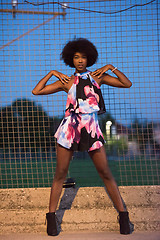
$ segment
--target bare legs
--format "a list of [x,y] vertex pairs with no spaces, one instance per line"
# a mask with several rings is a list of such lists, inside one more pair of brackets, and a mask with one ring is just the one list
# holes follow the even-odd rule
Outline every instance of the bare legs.
[[[130,221],[129,219],[128,212],[125,212],[121,196],[116,183],[111,173],[109,168],[107,159],[104,146],[100,148],[100,149],[89,152],[89,154],[93,161],[98,172],[104,183],[112,201],[113,201],[114,205],[119,213],[120,234],[130,234],[134,230],[134,226]],[[47,231],[48,235],[54,236],[58,235],[55,214],[58,203],[61,193],[63,185],[63,183],[66,177],[68,170],[69,164],[73,154],[73,151],[65,149],[59,145],[57,145],[57,162],[56,171],[51,190],[50,199],[49,209],[49,213],[46,214],[47,224]],[[132,225],[132,230],[130,226],[130,225]]]
[[63,185],[63,183],[66,177],[68,170],[69,164],[73,154],[73,151],[66,149],[62,147],[58,144],[57,145],[57,160],[56,171],[51,189],[50,199],[49,208],[49,212],[55,212],[57,207],[58,203],[61,193]]
[[[107,159],[104,146],[100,148],[100,149],[89,152],[89,154],[92,159],[99,174],[102,179],[111,198],[117,210],[117,211],[121,212],[125,211],[121,197],[116,183],[109,168]],[[69,164],[73,154],[73,151],[65,149],[58,144],[57,145],[57,163],[55,176],[53,182],[51,189],[50,201],[49,208],[49,212],[55,212],[58,204],[62,189],[64,180],[65,180],[68,170]]]
[[107,159],[104,146],[100,148],[100,149],[89,152],[89,154],[93,161],[97,170],[105,185],[109,195],[113,202],[115,207],[116,207],[117,211],[121,212],[125,211],[122,200],[121,196],[116,183],[109,168]]

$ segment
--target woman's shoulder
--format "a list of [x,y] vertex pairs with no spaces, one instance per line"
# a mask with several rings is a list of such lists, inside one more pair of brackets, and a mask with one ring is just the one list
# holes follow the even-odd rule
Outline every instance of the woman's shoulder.
[[69,89],[70,89],[74,82],[75,76],[73,75],[71,76],[69,81],[63,85],[63,87],[64,91],[68,93]]

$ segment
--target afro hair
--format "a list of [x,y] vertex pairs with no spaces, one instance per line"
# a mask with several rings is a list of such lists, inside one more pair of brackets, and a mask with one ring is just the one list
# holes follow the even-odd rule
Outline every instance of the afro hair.
[[84,53],[87,57],[87,67],[89,67],[96,63],[96,62],[98,58],[98,53],[96,47],[88,40],[84,38],[78,38],[68,42],[64,47],[61,54],[61,58],[64,62],[67,66],[68,65],[73,68],[75,67],[73,63],[73,58],[75,53],[77,52]]

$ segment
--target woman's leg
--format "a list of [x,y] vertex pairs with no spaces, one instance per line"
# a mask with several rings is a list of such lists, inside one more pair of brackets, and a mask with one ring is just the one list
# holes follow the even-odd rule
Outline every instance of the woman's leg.
[[55,212],[57,207],[58,203],[61,193],[63,185],[63,183],[66,177],[68,170],[70,161],[72,157],[73,153],[74,152],[63,147],[58,144],[57,145],[57,162],[55,175],[53,180],[53,184],[52,184],[50,197],[49,210],[50,214],[51,212]]
[[117,211],[121,212],[125,211],[121,196],[119,190],[112,174],[109,168],[105,150],[104,146],[99,149],[92,151],[89,152],[89,154],[94,163],[95,166],[97,170],[105,185],[110,197],[111,198],[113,202],[115,207],[116,207]]

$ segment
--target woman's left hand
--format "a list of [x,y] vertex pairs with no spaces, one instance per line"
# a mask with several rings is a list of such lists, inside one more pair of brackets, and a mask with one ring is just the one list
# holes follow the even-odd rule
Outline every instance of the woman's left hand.
[[106,65],[98,69],[91,73],[93,74],[90,75],[97,76],[98,76],[99,79],[104,73],[110,69],[111,69],[115,68],[111,65],[109,64],[107,65]]

